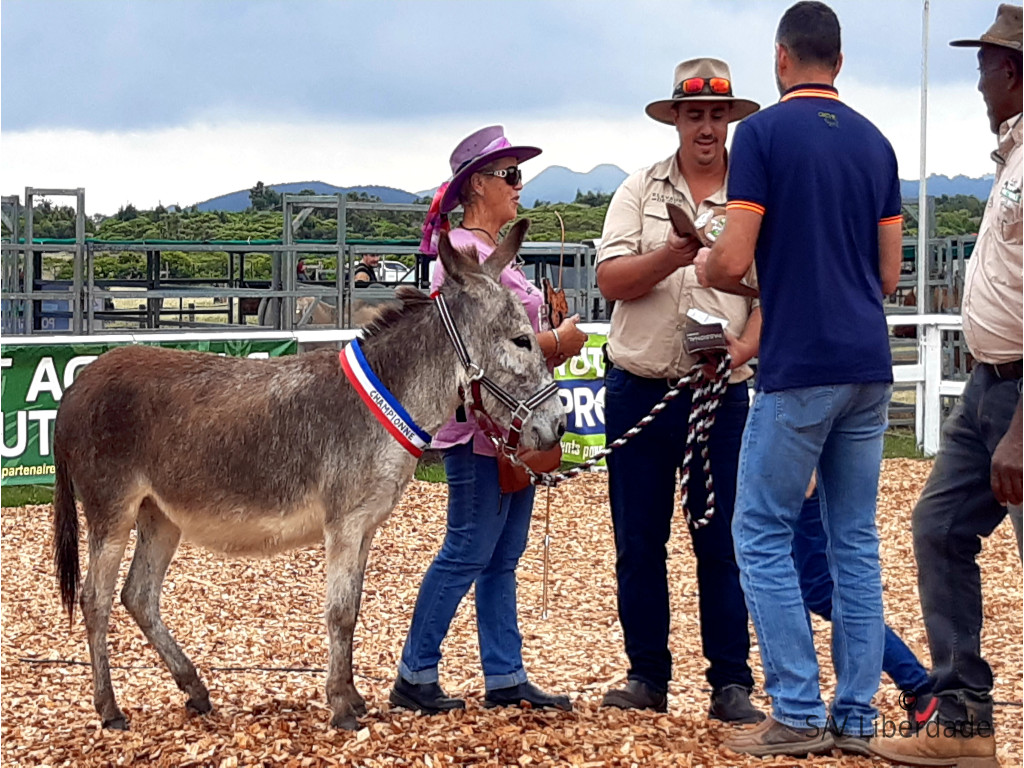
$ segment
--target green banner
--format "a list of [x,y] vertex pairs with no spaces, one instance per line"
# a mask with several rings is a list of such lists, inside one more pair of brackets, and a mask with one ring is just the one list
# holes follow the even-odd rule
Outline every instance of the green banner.
[[[81,369],[102,353],[120,344],[25,345],[7,344],[0,353],[0,386],[2,394],[3,443],[0,447],[0,485],[35,484],[52,485],[54,477],[52,441],[53,425],[61,397]],[[297,353],[297,342],[293,339],[268,341],[260,340],[221,340],[178,342],[157,342],[156,346],[206,352],[239,357],[264,358]]]
[[[559,395],[567,415],[567,429],[562,439],[563,461],[578,464],[590,459],[605,446],[604,377],[605,369],[602,349],[608,337],[593,332],[578,355],[555,369],[555,378],[559,385]],[[606,466],[603,458],[596,466]]]

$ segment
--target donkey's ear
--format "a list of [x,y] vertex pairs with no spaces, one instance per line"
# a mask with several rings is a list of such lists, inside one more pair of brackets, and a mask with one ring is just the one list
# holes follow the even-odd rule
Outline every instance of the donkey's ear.
[[529,220],[524,218],[515,223],[503,240],[484,262],[482,266],[484,273],[493,279],[498,281],[501,271],[517,256],[529,226]]
[[447,232],[441,232],[438,243],[438,255],[441,261],[446,277],[461,285],[464,284],[465,260],[464,262],[463,254],[452,246]]

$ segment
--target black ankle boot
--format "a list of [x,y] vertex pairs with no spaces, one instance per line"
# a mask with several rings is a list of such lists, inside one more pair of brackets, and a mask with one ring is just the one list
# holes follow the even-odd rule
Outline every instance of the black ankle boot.
[[410,683],[400,676],[396,680],[389,697],[391,704],[398,707],[419,711],[425,714],[435,714],[452,710],[465,708],[465,702],[461,699],[448,697],[437,682],[418,684]]
[[746,687],[738,684],[731,684],[715,690],[712,694],[708,717],[729,723],[740,724],[747,724],[761,722],[766,716],[752,705],[749,698],[750,692]]
[[520,706],[525,702],[534,707],[540,708],[547,707],[560,709],[566,711],[572,711],[572,705],[567,695],[555,695],[546,693],[529,682],[525,682],[514,686],[488,691],[485,695],[484,706],[488,708],[503,706]]

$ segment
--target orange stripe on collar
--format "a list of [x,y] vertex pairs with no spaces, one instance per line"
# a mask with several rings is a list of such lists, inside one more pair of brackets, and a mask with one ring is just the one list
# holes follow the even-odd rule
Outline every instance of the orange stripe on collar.
[[834,100],[839,100],[838,94],[832,91],[823,89],[814,89],[808,88],[806,89],[800,89],[789,93],[782,97],[780,101],[785,102],[791,99],[798,98],[822,98]]

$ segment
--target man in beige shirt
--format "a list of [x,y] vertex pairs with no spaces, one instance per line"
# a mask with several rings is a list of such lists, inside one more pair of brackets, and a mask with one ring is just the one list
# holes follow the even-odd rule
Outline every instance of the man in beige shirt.
[[955,41],[951,45],[978,47],[979,87],[985,101],[992,130],[999,136],[995,179],[967,271],[962,309],[965,337],[976,362],[961,399],[943,426],[943,441],[923,493],[912,515],[921,603],[933,665],[934,689],[907,714],[917,729],[908,737],[901,731],[893,737],[877,739],[872,750],[895,762],[925,765],[951,764],[970,759],[973,766],[997,766],[993,729],[992,670],[981,654],[982,606],[980,574],[976,559],[982,537],[987,537],[1007,514],[1007,506],[1022,504],[1022,438],[1021,395],[1024,339],[1022,205],[1022,11],[1019,6],[1000,4],[995,22],[980,39]]
[[[758,110],[757,103],[734,97],[728,65],[713,58],[687,60],[676,67],[672,98],[651,103],[646,110],[649,117],[677,128],[680,148],[668,158],[630,176],[615,193],[608,210],[598,255],[597,282],[606,299],[615,301],[608,340],[605,400],[606,433],[609,443],[635,425],[696,362],[684,349],[683,332],[689,309],[698,309],[724,320],[734,368],[711,430],[709,447],[715,494],[715,514],[705,526],[691,529],[699,584],[702,642],[712,694],[709,716],[727,722],[750,723],[764,719],[748,700],[754,683],[748,663],[748,616],[733,550],[731,527],[740,443],[748,407],[747,379],[753,374],[746,362],[756,353],[761,321],[755,300],[700,287],[692,263],[700,242],[673,232],[665,203],[676,204],[694,218],[725,202],[727,125]],[[675,503],[676,477],[686,449],[692,390],[686,389],[641,433],[609,456],[609,491],[616,542],[619,615],[630,665],[626,687],[607,692],[602,705],[665,711],[672,664],[668,644],[670,618],[666,550]],[[698,518],[708,497],[701,461],[691,461],[687,509]]]

